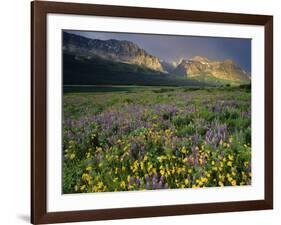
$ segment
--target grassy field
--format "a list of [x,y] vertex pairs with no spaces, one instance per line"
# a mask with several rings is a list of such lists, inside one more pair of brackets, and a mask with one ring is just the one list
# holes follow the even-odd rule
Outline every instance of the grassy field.
[[239,87],[201,88],[175,87],[121,86],[65,86],[63,99],[64,109],[63,132],[63,193],[70,193],[119,191],[156,189],[193,188],[227,186],[247,185],[251,184],[251,94],[248,88]]

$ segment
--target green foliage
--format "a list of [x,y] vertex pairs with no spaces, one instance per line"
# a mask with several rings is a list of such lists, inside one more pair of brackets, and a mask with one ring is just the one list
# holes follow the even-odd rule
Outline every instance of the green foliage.
[[154,93],[162,93],[174,91],[174,89],[172,88],[161,88],[159,89],[153,90]]
[[246,185],[251,184],[251,95],[244,86],[211,88],[156,87],[138,86],[123,86],[105,87],[93,86],[85,89],[95,89],[95,92],[77,92],[78,86],[64,95],[63,156],[63,193],[119,191],[170,188],[189,188]]

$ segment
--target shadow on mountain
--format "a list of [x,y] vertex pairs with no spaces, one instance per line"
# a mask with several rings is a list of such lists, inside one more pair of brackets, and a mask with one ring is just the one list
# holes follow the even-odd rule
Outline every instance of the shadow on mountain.
[[175,75],[172,75],[154,71],[139,65],[130,64],[103,59],[99,57],[91,57],[89,58],[81,56],[76,56],[71,54],[63,53],[63,81],[64,85],[140,85],[155,86],[153,85],[162,86],[205,86],[208,84],[201,81],[185,79]]

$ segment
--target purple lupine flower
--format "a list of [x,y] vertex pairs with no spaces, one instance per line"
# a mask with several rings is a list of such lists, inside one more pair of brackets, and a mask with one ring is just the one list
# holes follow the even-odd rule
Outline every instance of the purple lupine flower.
[[157,189],[158,183],[157,182],[153,182],[152,184],[152,188],[155,189]]
[[157,182],[158,180],[158,174],[156,172],[153,176],[152,180],[153,182]]
[[206,132],[205,139],[206,144],[212,145],[214,147],[218,147],[218,146],[221,141],[226,141],[228,138],[227,132],[227,128],[226,124],[214,124],[215,128],[213,129],[211,129]]
[[197,166],[198,166],[198,158],[197,154],[194,161],[194,165]]
[[145,175],[145,179],[147,183],[150,182],[150,177],[147,175]]
[[189,156],[189,161],[188,159],[189,165],[193,165],[193,157],[191,156]]
[[146,189],[150,189],[150,183],[148,183],[150,182],[146,183]]
[[196,145],[196,143],[197,145],[199,140],[199,136],[200,135],[196,134],[191,137],[192,143]]
[[130,177],[130,181],[129,184],[131,185],[135,182],[135,178],[134,177]]
[[205,155],[203,152],[202,157],[202,166],[205,166],[206,162]]
[[158,190],[159,189],[163,188],[163,182],[160,180],[157,186]]

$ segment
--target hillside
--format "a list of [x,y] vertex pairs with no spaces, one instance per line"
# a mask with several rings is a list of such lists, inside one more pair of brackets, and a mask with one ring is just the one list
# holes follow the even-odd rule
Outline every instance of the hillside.
[[137,45],[132,42],[124,40],[121,41],[112,39],[106,40],[92,39],[64,32],[63,35],[63,51],[69,54],[73,54],[77,56],[85,56],[89,59],[97,56],[103,59],[132,64],[140,65],[159,72],[164,72],[162,66],[158,57],[150,55],[143,49],[142,49]]
[[147,51],[141,48],[135,43],[125,40],[117,40],[111,39],[107,40],[93,39],[65,32],[63,32],[63,71],[64,81],[68,84],[110,84],[163,85],[194,85],[198,86],[205,85],[242,84],[250,83],[250,75],[246,72],[233,61],[228,59],[221,61],[217,61],[211,60],[203,56],[198,56],[188,59],[182,59],[177,64],[165,61],[156,56],[147,53]]
[[250,75],[242,69],[236,64],[232,60],[216,61],[212,61],[205,57],[200,56],[196,56],[190,59],[185,59],[181,61],[174,71],[174,73],[184,76],[187,78],[200,80],[218,82],[241,83],[250,83]]
[[89,59],[81,56],[76,56],[64,53],[63,56],[63,81],[64,85],[146,85],[151,86],[155,85],[170,86],[206,86],[207,84],[201,81],[182,78],[168,74],[159,73],[155,73],[155,71],[146,68],[142,66],[130,64],[119,62],[115,62],[111,60],[102,59],[98,57],[94,57]]

